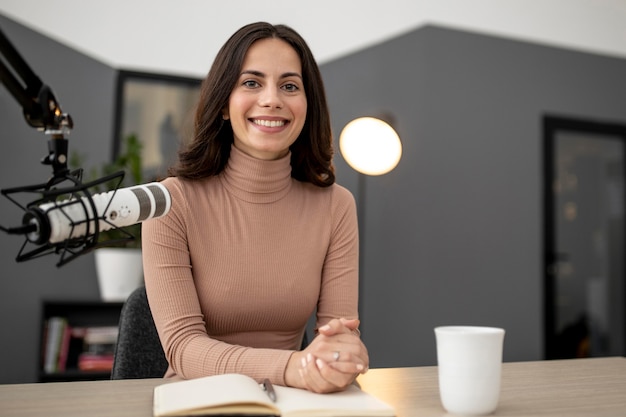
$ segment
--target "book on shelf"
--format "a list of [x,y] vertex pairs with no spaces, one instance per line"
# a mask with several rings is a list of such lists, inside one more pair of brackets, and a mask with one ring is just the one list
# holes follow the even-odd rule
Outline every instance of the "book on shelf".
[[311,416],[324,417],[395,417],[395,412],[392,407],[354,385],[349,386],[345,391],[326,394],[320,394],[297,388],[274,386],[277,401],[272,401],[260,384],[248,376],[239,374],[226,374],[167,383],[154,387],[153,406],[154,417],[170,417],[196,415],[229,415],[297,417]]
[[44,372],[48,374],[63,372],[70,367],[85,371],[111,371],[113,363],[113,356],[118,334],[118,326],[70,326],[66,317],[52,316],[47,319],[43,336],[43,355],[42,359]]
[[62,372],[66,370],[72,337],[71,332],[71,327],[66,320],[64,320],[60,346],[59,348],[57,366],[57,372]]
[[111,371],[113,367],[114,357],[114,353],[105,353],[95,354],[87,352],[84,352],[79,355],[78,360],[78,369],[82,371],[97,372],[104,372]]
[[82,330],[83,345],[84,345],[83,351],[96,355],[97,354],[102,354],[104,355],[113,353],[114,351],[118,336],[119,331],[117,326],[100,326],[98,327],[87,327]]
[[111,371],[113,366],[115,347],[118,335],[118,326],[101,326],[99,327],[88,327],[77,330],[83,341],[83,348],[78,357],[78,369],[85,371]]
[[67,352],[65,351],[69,346],[69,326],[65,317],[52,316],[46,322],[44,333],[44,347],[43,368],[46,373],[50,373],[59,372],[65,365],[67,358]]

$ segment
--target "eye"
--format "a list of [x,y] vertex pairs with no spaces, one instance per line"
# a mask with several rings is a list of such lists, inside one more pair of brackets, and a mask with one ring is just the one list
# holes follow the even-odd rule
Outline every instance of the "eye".
[[243,80],[242,86],[249,88],[255,88],[259,87],[259,83],[257,81],[253,80],[245,80],[244,82]]
[[294,83],[285,83],[281,88],[289,92],[295,92],[299,90],[300,89],[299,86]]

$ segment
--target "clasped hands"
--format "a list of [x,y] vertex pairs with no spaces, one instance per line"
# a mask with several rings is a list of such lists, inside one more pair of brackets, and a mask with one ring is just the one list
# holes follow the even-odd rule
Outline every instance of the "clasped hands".
[[318,334],[304,351],[295,352],[291,357],[287,366],[285,377],[287,385],[307,389],[314,392],[323,393],[339,391],[343,390],[355,380],[358,375],[367,372],[369,365],[369,359],[367,350],[359,337],[354,332],[359,327],[359,320],[353,319],[334,319],[318,329]]

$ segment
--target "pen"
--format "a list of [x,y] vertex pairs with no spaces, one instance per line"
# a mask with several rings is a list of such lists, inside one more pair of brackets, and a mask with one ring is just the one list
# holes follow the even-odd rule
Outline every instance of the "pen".
[[263,388],[266,392],[270,399],[274,402],[276,402],[277,398],[273,386],[270,381],[270,380],[266,378],[263,382],[262,385]]

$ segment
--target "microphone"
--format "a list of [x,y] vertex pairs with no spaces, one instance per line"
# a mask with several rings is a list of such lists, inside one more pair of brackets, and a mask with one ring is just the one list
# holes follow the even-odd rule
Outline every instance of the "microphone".
[[30,207],[26,211],[23,218],[23,227],[28,241],[40,245],[45,243],[56,244],[111,229],[125,227],[167,214],[171,207],[171,197],[165,186],[157,182],[144,184],[93,195],[89,197],[73,198],[65,200],[50,202]]

